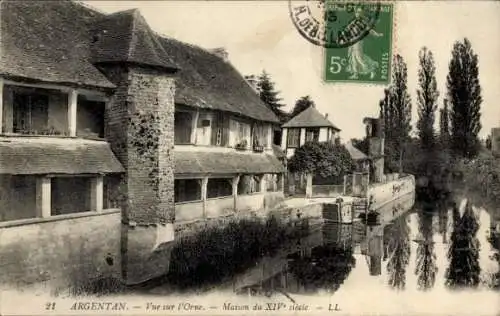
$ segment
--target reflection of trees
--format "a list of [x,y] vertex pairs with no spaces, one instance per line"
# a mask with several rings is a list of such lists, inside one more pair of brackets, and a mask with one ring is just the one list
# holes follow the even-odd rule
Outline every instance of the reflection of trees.
[[387,271],[389,275],[389,280],[388,282],[391,287],[398,289],[404,289],[406,284],[406,269],[409,262],[410,250],[410,245],[409,234],[410,230],[405,217],[398,217],[384,235],[388,235],[387,249],[389,261],[387,265]]
[[434,285],[437,271],[436,258],[433,239],[433,228],[432,224],[433,214],[426,210],[418,212],[419,228],[419,234],[417,252],[417,257],[415,273],[417,277],[418,286],[420,290],[430,290]]
[[493,258],[498,264],[498,270],[492,277],[492,282],[491,287],[494,289],[500,290],[500,235],[497,234],[499,233],[492,233],[490,237],[489,236],[489,241],[491,244],[492,248],[496,249],[495,253],[493,254]]
[[441,234],[443,238],[443,243],[447,243],[446,238],[448,231],[448,210],[446,206],[441,206],[439,209],[438,216],[439,234]]
[[446,273],[446,285],[451,288],[470,287],[477,287],[480,280],[480,274],[479,255],[480,243],[476,236],[479,228],[478,220],[472,209],[471,205],[467,203],[464,213],[461,217],[458,207],[454,206],[453,211],[453,231],[451,236],[450,245],[448,252],[449,266]]
[[345,249],[330,245],[324,245],[312,249],[311,257],[301,258],[295,258],[288,263],[289,271],[297,280],[301,284],[307,289],[322,289],[329,290],[333,292],[337,290],[347,277],[355,265],[356,261],[353,255],[352,249]]

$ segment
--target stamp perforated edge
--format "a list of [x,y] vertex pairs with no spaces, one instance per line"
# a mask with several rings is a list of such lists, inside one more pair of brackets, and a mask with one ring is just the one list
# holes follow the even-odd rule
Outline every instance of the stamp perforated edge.
[[392,81],[392,74],[393,60],[394,56],[397,51],[397,26],[399,21],[398,17],[399,15],[397,2],[399,1],[393,0],[335,0],[336,2],[343,3],[355,3],[378,2],[383,5],[384,4],[391,4],[393,9],[392,10],[392,23],[390,56],[391,60],[391,66],[388,73],[389,78],[388,82],[381,83],[381,82],[366,81],[360,80],[353,81],[351,80],[327,80],[326,77],[325,66],[326,68],[326,51],[328,48],[321,48],[322,60],[321,58],[323,64],[321,73],[322,79],[322,86],[330,86],[350,84],[361,86],[381,87],[390,85]]

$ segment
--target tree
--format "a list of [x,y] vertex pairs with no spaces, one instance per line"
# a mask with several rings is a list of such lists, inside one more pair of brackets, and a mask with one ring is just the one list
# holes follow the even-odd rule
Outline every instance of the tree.
[[286,114],[280,109],[284,106],[280,103],[282,99],[278,97],[279,91],[275,91],[275,83],[271,79],[270,75],[264,70],[258,78],[257,86],[259,91],[260,99],[271,108],[276,115],[281,118]]
[[493,149],[492,148],[492,142],[491,135],[488,135],[485,142],[485,147],[489,150]]
[[296,101],[295,105],[290,115],[291,118],[295,117],[297,115],[310,107],[315,107],[315,103],[314,102],[310,97],[311,96],[304,96],[302,97]]
[[411,125],[411,99],[408,91],[407,82],[407,66],[404,60],[400,55],[395,55],[392,76],[392,84],[384,92],[384,97],[380,102],[380,116],[383,120],[385,133],[386,145],[385,155],[388,157],[386,166],[390,170],[398,169],[400,173],[402,170],[403,155],[405,150],[405,146],[410,137]]
[[453,47],[451,60],[449,64],[449,72],[447,78],[447,90],[448,99],[451,105],[451,145],[453,152],[459,156],[470,158],[474,157],[478,154],[479,148],[478,134],[481,129],[480,117],[481,119],[480,108],[482,102],[481,87],[479,82],[478,55],[474,53],[469,40],[466,37],[463,42],[456,42]]
[[308,142],[296,150],[294,156],[292,156],[288,162],[288,168],[290,172],[298,172],[318,175],[324,178],[331,177],[340,177],[354,169],[354,163],[349,153],[343,144],[333,144],[329,142]]
[[445,149],[449,147],[449,142],[451,138],[450,131],[450,124],[449,115],[448,100],[444,98],[444,105],[442,109],[440,109],[440,140],[442,149]]
[[450,245],[448,252],[449,266],[446,272],[446,285],[451,288],[476,287],[479,285],[481,269],[479,263],[479,253],[480,243],[476,236],[479,228],[478,220],[474,213],[471,205],[467,202],[464,213],[461,217],[457,205],[453,210],[453,231],[451,236]]
[[435,66],[432,52],[425,47],[423,47],[419,53],[419,61],[420,67],[418,73],[419,90],[417,89],[418,118],[417,127],[421,148],[428,150],[434,149],[435,141],[434,125],[435,117],[435,112],[437,108],[437,100],[439,93],[437,90],[437,84],[435,76]]
[[362,152],[367,155],[369,154],[369,140],[366,138],[368,137],[364,137],[361,139],[352,138],[351,141],[352,145],[358,149]]

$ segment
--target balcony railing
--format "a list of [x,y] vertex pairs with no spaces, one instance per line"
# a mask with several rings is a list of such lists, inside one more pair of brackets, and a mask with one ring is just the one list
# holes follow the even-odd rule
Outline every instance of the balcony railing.
[[254,145],[253,147],[253,151],[256,152],[260,153],[264,151],[264,146],[260,145]]

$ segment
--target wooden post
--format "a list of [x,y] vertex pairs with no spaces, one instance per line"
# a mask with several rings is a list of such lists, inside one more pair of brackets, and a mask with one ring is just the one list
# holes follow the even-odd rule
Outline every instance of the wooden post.
[[68,132],[70,137],[76,137],[77,125],[76,127],[77,121],[77,105],[78,95],[77,90],[73,89],[69,91],[68,96]]
[[201,181],[201,196],[203,212],[203,218],[205,219],[207,218],[206,211],[207,190],[208,180],[210,178],[206,177],[203,177]]
[[237,198],[238,184],[240,179],[240,175],[236,175],[238,176],[233,177],[232,184],[232,193],[234,201],[234,210],[236,213],[237,209]]
[[43,176],[36,179],[36,213],[37,217],[46,218],[51,216],[51,178]]
[[267,191],[267,183],[266,174],[259,176],[260,178],[260,193],[266,193]]
[[100,175],[91,179],[91,211],[101,212],[103,209],[103,176]]
[[192,144],[196,144],[197,142],[197,126],[199,118],[199,111],[197,110],[194,114],[192,122],[191,140],[190,138],[191,145]]

